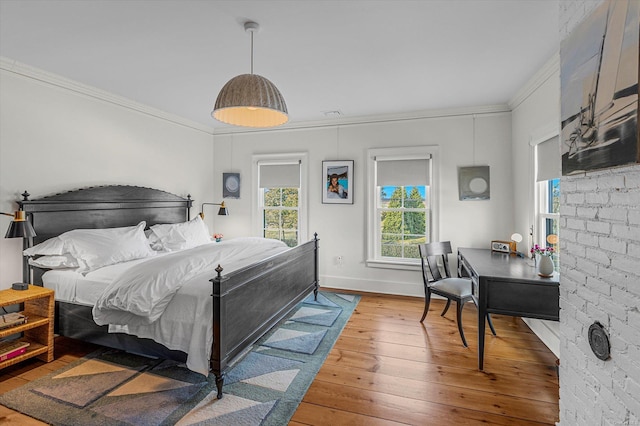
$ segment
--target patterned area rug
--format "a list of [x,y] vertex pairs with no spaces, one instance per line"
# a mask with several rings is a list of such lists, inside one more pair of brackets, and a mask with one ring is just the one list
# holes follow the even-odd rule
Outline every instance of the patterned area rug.
[[138,356],[115,350],[101,349],[47,376],[0,396],[0,403],[45,422],[55,425],[282,425],[289,421],[350,316],[359,300],[359,296],[324,292],[320,292],[316,302],[311,295],[296,308],[288,317],[262,337],[227,374],[221,400],[216,399],[216,389],[213,374],[208,378],[188,370],[181,363]]

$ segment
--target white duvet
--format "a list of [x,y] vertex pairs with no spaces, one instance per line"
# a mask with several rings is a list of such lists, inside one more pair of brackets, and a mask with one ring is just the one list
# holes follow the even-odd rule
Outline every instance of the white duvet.
[[[219,243],[207,244],[186,250],[146,260],[127,269],[107,286],[95,304],[93,310],[94,321],[99,325],[109,324],[109,332],[123,332],[145,338],[150,338],[171,349],[187,352],[187,368],[208,376],[211,347],[213,341],[212,304],[212,284],[209,280],[215,276],[215,269],[219,263],[224,269],[223,275],[288,249],[281,241],[258,238],[239,238]],[[163,313],[172,320],[163,321]],[[179,291],[180,297],[173,298]]]

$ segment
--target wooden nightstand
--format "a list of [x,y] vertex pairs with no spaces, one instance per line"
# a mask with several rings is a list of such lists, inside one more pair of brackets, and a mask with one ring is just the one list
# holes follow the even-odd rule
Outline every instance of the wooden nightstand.
[[23,336],[18,340],[30,343],[25,353],[4,361],[0,362],[0,369],[17,363],[32,357],[37,357],[44,362],[51,362],[54,357],[53,331],[54,327],[54,312],[55,306],[53,290],[29,284],[28,290],[18,290],[8,289],[0,291],[0,306],[5,306],[23,303],[25,308],[21,311],[27,318],[27,323],[0,330],[0,339],[22,332]]

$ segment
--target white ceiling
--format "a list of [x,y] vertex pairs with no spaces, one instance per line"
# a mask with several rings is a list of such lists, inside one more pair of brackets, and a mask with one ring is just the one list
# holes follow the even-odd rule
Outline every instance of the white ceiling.
[[243,22],[253,19],[262,26],[254,36],[254,72],[268,78],[280,89],[288,105],[291,124],[320,120],[336,120],[323,113],[339,109],[343,118],[504,104],[548,61],[559,48],[559,0],[270,0],[110,0],[0,0],[0,56],[14,60],[86,84],[213,128],[225,127],[210,116],[218,91],[229,79],[250,70],[250,35],[243,30]]

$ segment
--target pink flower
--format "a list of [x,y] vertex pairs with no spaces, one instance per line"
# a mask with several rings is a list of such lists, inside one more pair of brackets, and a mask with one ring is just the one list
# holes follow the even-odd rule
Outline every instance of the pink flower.
[[541,247],[537,244],[536,244],[530,250],[531,254],[538,254],[544,256],[551,256],[555,251],[555,249],[551,246],[545,247]]

